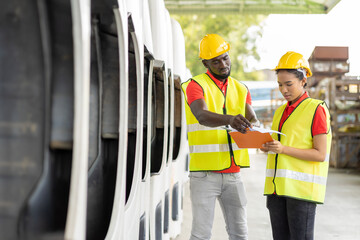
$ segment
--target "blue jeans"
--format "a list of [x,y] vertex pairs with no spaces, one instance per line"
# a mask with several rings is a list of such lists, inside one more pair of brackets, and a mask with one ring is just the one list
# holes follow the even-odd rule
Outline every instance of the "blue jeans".
[[267,207],[269,211],[272,229],[273,237],[274,240],[313,240],[314,234],[314,225],[316,208],[316,204],[314,203],[275,195],[267,196]]
[[216,199],[218,199],[225,219],[226,229],[231,240],[248,240],[248,234],[246,208],[247,200],[243,183],[241,179],[240,173],[226,173],[204,172],[190,172],[190,194],[192,205],[193,220],[190,240],[209,240],[211,237],[211,233],[213,222]]

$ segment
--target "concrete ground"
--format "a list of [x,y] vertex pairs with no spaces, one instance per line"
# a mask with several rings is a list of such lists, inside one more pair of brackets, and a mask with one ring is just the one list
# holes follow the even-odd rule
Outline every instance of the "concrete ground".
[[[348,169],[338,169],[330,168],[329,172],[325,202],[323,205],[318,205],[316,214],[315,235],[315,240],[355,240],[360,239],[360,171]],[[249,240],[267,240],[272,239],[271,229],[268,211],[265,205],[265,198],[263,195],[263,190],[266,161],[266,154],[260,152],[258,153],[252,152],[250,156],[251,162],[251,168],[242,170],[242,178],[245,183],[247,192],[248,202],[247,210],[248,216]],[[184,214],[181,233],[175,240],[188,240],[190,236],[192,215],[191,212],[191,206],[189,192],[189,183],[185,185],[184,206]],[[223,240],[228,239],[220,206],[217,204],[211,240]]]

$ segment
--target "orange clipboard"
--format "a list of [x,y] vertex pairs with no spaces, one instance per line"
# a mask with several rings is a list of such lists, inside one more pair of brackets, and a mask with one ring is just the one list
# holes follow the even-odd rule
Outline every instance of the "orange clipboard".
[[268,142],[273,141],[272,137],[271,137],[270,133],[263,133],[256,131],[252,131],[246,130],[248,131],[244,134],[240,132],[235,131],[229,132],[229,133],[239,148],[261,148],[264,143]]

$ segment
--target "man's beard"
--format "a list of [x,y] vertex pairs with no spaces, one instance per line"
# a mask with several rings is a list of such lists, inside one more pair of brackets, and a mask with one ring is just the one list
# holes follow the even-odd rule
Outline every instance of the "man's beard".
[[210,68],[209,70],[213,76],[217,79],[226,79],[230,76],[231,70],[231,68],[230,68],[228,73],[226,74],[219,75],[212,72]]

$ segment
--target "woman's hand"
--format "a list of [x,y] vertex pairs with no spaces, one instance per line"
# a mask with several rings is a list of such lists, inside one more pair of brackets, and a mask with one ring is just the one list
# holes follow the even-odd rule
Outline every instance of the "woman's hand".
[[273,140],[273,141],[265,143],[262,148],[259,149],[265,152],[271,151],[279,154],[283,153],[284,149],[284,147],[279,141],[275,140]]

